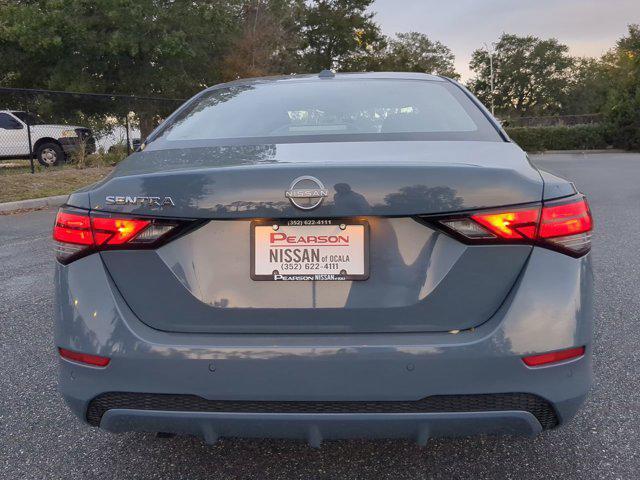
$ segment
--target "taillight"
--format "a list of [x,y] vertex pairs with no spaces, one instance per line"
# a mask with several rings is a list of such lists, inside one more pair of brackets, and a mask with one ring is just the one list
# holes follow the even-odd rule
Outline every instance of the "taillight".
[[109,218],[103,218],[100,217],[91,219],[95,245],[121,245],[125,244],[136,237],[139,233],[151,224],[151,220],[143,219]]
[[56,257],[61,263],[66,264],[76,259],[96,251],[111,249],[155,248],[161,244],[167,237],[172,236],[183,227],[190,222],[152,218],[142,218],[119,216],[95,212],[90,213],[84,210],[68,207],[62,207],[58,212],[53,230],[53,238],[56,242]]
[[508,208],[498,210],[477,212],[464,216],[449,218],[438,221],[445,228],[470,243],[520,243],[533,244],[561,251],[574,256],[584,255],[590,250],[593,221],[586,198],[580,195],[569,199],[543,203],[542,205]]
[[53,230],[53,238],[56,242],[55,247],[56,258],[62,263],[66,263],[76,257],[81,256],[83,252],[91,250],[94,245],[93,234],[88,213],[80,210],[74,211],[67,211],[60,209],[57,214]]
[[538,237],[548,245],[553,245],[560,249],[574,252],[578,254],[586,254],[591,248],[591,231],[593,227],[593,219],[586,199],[582,197],[579,201],[568,203],[546,205],[543,207]]
[[471,216],[471,219],[475,221],[497,236],[504,239],[518,240],[527,239],[532,240],[536,238],[537,227],[540,214],[540,208],[536,207],[531,209],[517,209],[504,212],[480,213]]

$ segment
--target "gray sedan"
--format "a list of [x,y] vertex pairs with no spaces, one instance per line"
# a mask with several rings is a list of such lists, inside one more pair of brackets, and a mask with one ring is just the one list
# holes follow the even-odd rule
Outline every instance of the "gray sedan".
[[88,424],[114,432],[144,431],[199,435],[211,443],[222,437],[304,438],[313,446],[332,438],[412,438],[422,444],[431,437],[485,433],[534,434],[567,422],[583,402],[591,380],[592,271],[589,254],[592,220],[587,201],[570,182],[535,168],[486,110],[462,85],[444,77],[405,73],[335,74],[326,70],[318,75],[245,80],[211,87],[193,98],[160,125],[140,148],[101,183],[71,195],[57,216],[53,234],[56,244],[56,343],[60,356],[59,388],[72,411]]

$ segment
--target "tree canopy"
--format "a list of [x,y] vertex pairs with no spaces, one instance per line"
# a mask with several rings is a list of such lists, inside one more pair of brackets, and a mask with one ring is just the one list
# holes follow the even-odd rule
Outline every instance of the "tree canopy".
[[613,145],[623,148],[640,149],[640,25],[634,23],[628,27],[628,35],[619,40],[615,48],[605,56],[605,60],[609,60],[612,66],[612,86],[607,107],[607,116],[612,128]]
[[568,115],[592,114],[602,112],[607,103],[611,87],[612,71],[609,61],[593,58],[575,58],[568,74],[566,90],[562,103],[563,104],[562,113]]
[[394,38],[385,37],[373,44],[362,54],[353,56],[350,60],[349,69],[354,70],[381,71],[404,71],[430,73],[459,79],[459,74],[455,71],[454,62],[455,57],[449,48],[440,42],[431,40],[427,35],[417,32],[408,32],[406,33],[397,33]]
[[[223,81],[252,76],[299,73],[315,73],[327,68],[343,71],[406,71],[431,73],[456,78],[453,53],[447,46],[423,33],[411,31],[386,37],[375,20],[374,0],[16,0],[11,2],[0,0],[0,85],[9,87],[38,88],[83,92],[186,98],[207,86]],[[491,91],[490,55],[485,47],[473,51],[470,67],[474,75],[467,85],[487,105],[495,104],[497,115],[504,116],[604,113],[611,125],[617,125],[625,138],[638,130],[640,106],[640,27],[631,24],[627,35],[609,52],[600,59],[570,57],[567,46],[554,39],[503,34],[493,46],[494,87]],[[144,114],[142,106],[132,110]],[[102,109],[96,102],[95,111]]]
[[300,68],[302,37],[301,27],[306,9],[304,0],[258,0],[243,3],[238,20],[240,26],[221,62],[221,76],[223,80],[297,72]]
[[225,80],[260,75],[318,72],[326,68],[345,71],[362,70],[393,70],[437,73],[455,77],[452,53],[448,47],[417,32],[400,33],[394,38],[385,37],[374,20],[375,14],[369,10],[374,0],[192,0],[188,2],[172,0],[19,0],[0,4],[0,56],[3,60],[0,81],[4,86],[13,86],[99,93],[118,93],[185,98],[206,86]]
[[494,90],[491,92],[491,61],[489,51],[485,48],[478,49],[473,52],[470,67],[475,74],[469,85],[473,92],[488,106],[493,100],[497,112],[513,112],[519,115],[537,115],[558,113],[562,108],[563,95],[572,61],[568,54],[568,47],[560,43],[555,39],[542,39],[532,36],[520,36],[509,34],[503,34],[495,45],[493,56],[494,82]]
[[301,46],[302,58],[301,66],[305,72],[318,72],[324,69],[344,69],[350,57],[360,54],[366,54],[368,46],[379,42],[382,38],[379,26],[372,20],[375,14],[367,11],[373,0],[317,0],[307,4],[302,17],[301,34],[302,42]]
[[237,29],[238,2],[226,2],[195,0],[188,3],[170,0],[36,0],[28,2],[14,2],[0,8],[0,58],[4,59],[0,79],[4,86],[34,87],[84,92],[137,94],[185,97],[218,80],[220,76],[218,65],[220,59]]

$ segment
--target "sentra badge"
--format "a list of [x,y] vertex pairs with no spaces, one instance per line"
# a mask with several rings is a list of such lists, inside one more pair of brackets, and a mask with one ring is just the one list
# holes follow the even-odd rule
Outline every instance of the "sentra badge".
[[132,205],[165,207],[168,206],[175,206],[175,203],[171,197],[167,196],[162,197],[160,196],[127,196],[114,195],[106,197],[106,205]]

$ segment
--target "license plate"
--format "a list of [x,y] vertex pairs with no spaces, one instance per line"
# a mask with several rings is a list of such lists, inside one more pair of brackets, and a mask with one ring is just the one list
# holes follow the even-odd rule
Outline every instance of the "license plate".
[[365,221],[331,220],[310,220],[306,219],[281,222],[253,222],[251,228],[251,279],[256,280],[287,281],[329,281],[366,280],[369,275],[369,225]]

